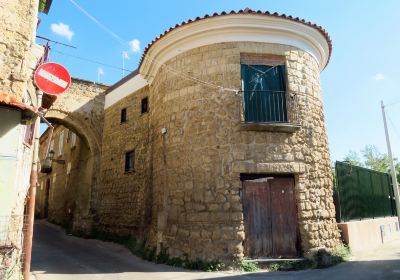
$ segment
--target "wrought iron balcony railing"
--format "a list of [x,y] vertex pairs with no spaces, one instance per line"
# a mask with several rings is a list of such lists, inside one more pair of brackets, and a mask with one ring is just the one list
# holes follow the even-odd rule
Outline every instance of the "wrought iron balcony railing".
[[241,99],[241,121],[244,123],[250,123],[255,124],[259,123],[264,124],[275,124],[279,123],[284,124],[299,124],[298,111],[298,105],[297,94],[293,92],[283,91],[263,91],[258,90],[254,91],[240,91]]

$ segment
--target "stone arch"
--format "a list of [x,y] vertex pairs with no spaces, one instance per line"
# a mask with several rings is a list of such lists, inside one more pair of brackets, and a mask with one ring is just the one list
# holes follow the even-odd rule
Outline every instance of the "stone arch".
[[93,219],[96,207],[96,192],[100,179],[98,175],[100,172],[100,157],[102,136],[104,105],[104,92],[107,87],[103,85],[78,79],[72,79],[71,87],[64,93],[58,97],[44,116],[50,123],[63,125],[78,135],[87,148],[89,156],[83,164],[84,168],[83,175],[84,186],[89,186],[86,188],[78,189],[77,198],[78,210],[73,221],[73,230],[81,232],[90,232]]

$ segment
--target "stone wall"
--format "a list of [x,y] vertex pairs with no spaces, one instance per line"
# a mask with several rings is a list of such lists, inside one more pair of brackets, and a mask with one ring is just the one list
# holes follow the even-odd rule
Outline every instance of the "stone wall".
[[[130,233],[140,237],[147,231],[150,220],[151,207],[151,167],[149,113],[141,114],[141,99],[149,95],[149,89],[146,87],[120,101],[106,110],[105,114],[101,164],[101,184],[99,188],[98,205],[97,209],[98,217],[98,226],[100,230],[110,231],[115,233],[124,234]],[[135,152],[134,172],[125,172],[125,153],[132,150],[136,151]],[[127,111],[127,121],[121,124],[121,111],[125,107]],[[150,113],[152,109],[150,102]]]
[[79,215],[74,218],[78,219],[74,224],[74,228],[87,232],[91,231],[91,225],[96,207],[97,197],[97,189],[100,171],[100,161],[101,145],[103,129],[105,90],[108,86],[76,78],[72,78],[71,86],[66,92],[59,96],[45,115],[46,119],[55,124],[60,124],[75,132],[88,148],[88,156],[84,155],[83,158],[86,158],[85,177],[90,176],[89,190],[90,198],[86,204],[82,202],[81,204],[85,209],[81,211]]
[[[29,181],[32,162],[32,148],[31,143],[25,143],[25,133],[29,126],[26,122],[32,121],[33,113],[27,118],[19,109],[7,107],[0,107],[2,117],[11,109],[19,115],[12,119],[1,118],[0,127],[0,139],[9,142],[0,144],[3,148],[13,145],[13,149],[3,150],[0,154],[0,168],[5,174],[0,183],[0,195],[9,199],[7,205],[1,205],[0,216],[0,230],[2,237],[0,241],[0,278],[7,277],[7,279],[21,279],[21,258],[23,247],[22,237],[23,217],[27,192],[29,188]],[[13,98],[24,105],[37,106],[36,94],[32,79],[34,69],[44,49],[34,42],[36,32],[38,8],[38,0],[21,1],[17,0],[0,1],[0,94],[8,99]],[[12,136],[13,140],[4,135]]]
[[[100,199],[123,205],[120,209],[109,210],[106,217],[125,217],[113,220],[114,225],[109,224],[113,231],[122,231],[139,225],[136,213],[143,213],[145,207],[136,201],[143,201],[143,189],[151,190],[152,212],[151,231],[147,237],[149,245],[164,244],[172,256],[188,256],[192,258],[232,260],[243,256],[243,243],[245,236],[240,192],[242,187],[239,174],[293,174],[295,178],[298,217],[303,253],[306,254],[315,248],[324,247],[331,249],[339,244],[339,235],[335,220],[335,213],[332,197],[332,182],[327,139],[319,78],[319,69],[316,60],[309,54],[293,47],[274,44],[237,42],[211,45],[191,50],[174,57],[166,63],[166,67],[161,67],[150,87],[150,103],[149,132],[138,129],[126,130],[118,123],[119,110],[127,105],[140,106],[140,97],[147,88],[125,98],[106,110],[103,144],[102,173],[104,185],[108,186]],[[297,94],[300,129],[290,133],[244,130],[240,122],[240,96],[230,91],[223,91],[214,87],[201,85],[170,72],[170,68],[226,88],[240,89],[241,72],[240,67],[240,53],[283,55],[286,59],[288,90]],[[149,166],[130,180],[130,175],[123,174],[123,155],[125,150],[133,147],[139,137],[147,137],[148,151],[143,167]],[[142,177],[143,184],[137,181],[136,177]],[[160,133],[163,128],[168,129],[166,134]],[[143,120],[138,119],[136,125],[140,126]],[[118,182],[129,180],[129,184]]]
[[35,43],[36,28],[38,19],[38,0],[21,1],[19,0],[0,1],[0,16],[1,20],[0,27],[0,91],[4,92],[11,95],[19,100],[31,105],[36,105],[36,96],[32,81],[33,73],[37,62],[42,53],[42,48]]
[[[73,231],[79,231],[86,228],[81,219],[89,215],[92,168],[92,160],[89,148],[85,142],[77,136],[74,143],[73,138],[74,132],[61,125],[56,125],[52,137],[53,142],[54,160],[52,164],[50,173],[40,173],[38,181],[39,185],[37,191],[35,213],[38,218],[47,218],[48,220],[61,225]],[[50,142],[50,130],[47,130],[41,137],[40,142],[41,142],[39,154],[40,162],[44,168],[45,162],[47,149]],[[62,132],[64,134],[61,155],[59,154],[60,136]],[[48,202],[46,202],[46,189],[49,185],[49,189]],[[46,216],[45,211],[46,203],[48,203],[48,212]]]

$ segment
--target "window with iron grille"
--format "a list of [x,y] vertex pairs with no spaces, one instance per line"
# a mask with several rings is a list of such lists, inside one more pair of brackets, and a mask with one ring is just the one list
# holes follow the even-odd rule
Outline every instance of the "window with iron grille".
[[135,151],[133,150],[125,153],[125,172],[132,172],[134,171],[135,155]]
[[127,108],[123,108],[121,111],[120,122],[123,123],[127,121]]
[[245,57],[241,59],[242,96],[244,121],[251,123],[265,123],[288,122],[288,116],[286,98],[286,69],[283,57],[272,56],[272,58]]
[[144,97],[141,101],[141,112],[142,114],[148,112],[148,97]]

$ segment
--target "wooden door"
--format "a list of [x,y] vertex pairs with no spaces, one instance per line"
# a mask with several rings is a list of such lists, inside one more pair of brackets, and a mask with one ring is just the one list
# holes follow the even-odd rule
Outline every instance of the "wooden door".
[[254,180],[248,180],[243,182],[243,193],[242,198],[244,217],[244,221],[246,237],[244,243],[245,252],[246,256],[254,258],[261,257],[270,257],[279,258],[296,257],[298,253],[297,247],[298,235],[297,214],[294,187],[294,179],[290,177],[276,177],[272,179],[261,178]]

